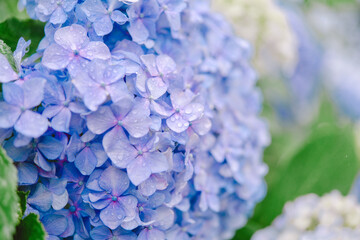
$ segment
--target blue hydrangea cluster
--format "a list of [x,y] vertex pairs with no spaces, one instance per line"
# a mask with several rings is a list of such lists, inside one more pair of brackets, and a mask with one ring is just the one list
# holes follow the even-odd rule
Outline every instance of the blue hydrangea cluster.
[[218,15],[210,11],[207,1],[189,0],[122,0],[22,0],[19,5],[26,8],[31,17],[46,22],[45,36],[38,46],[37,53],[22,61],[30,42],[20,39],[13,56],[16,67],[12,67],[5,56],[0,55],[0,80],[4,89],[0,104],[0,139],[9,156],[14,160],[18,169],[20,189],[31,192],[27,202],[27,212],[38,213],[50,239],[131,239],[148,240],[227,239],[232,237],[235,230],[245,224],[254,207],[265,195],[266,187],[263,178],[268,168],[262,161],[263,148],[269,144],[268,128],[259,117],[261,106],[261,96],[256,86],[256,77],[248,61],[250,51],[247,43],[234,37],[230,26]]

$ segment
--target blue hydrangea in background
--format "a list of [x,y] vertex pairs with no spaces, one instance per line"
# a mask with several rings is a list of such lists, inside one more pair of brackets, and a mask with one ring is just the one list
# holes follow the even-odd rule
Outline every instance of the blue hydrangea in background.
[[47,22],[45,28],[45,36],[34,55],[21,61],[30,43],[21,38],[14,54],[15,70],[4,55],[0,55],[0,80],[3,85],[3,93],[0,104],[0,138],[5,149],[18,168],[20,190],[30,190],[27,212],[38,213],[50,239],[113,239],[172,240],[181,239],[230,239],[236,230],[245,224],[255,205],[264,197],[267,190],[263,179],[268,167],[262,162],[263,149],[270,143],[267,128],[259,116],[261,109],[261,96],[256,86],[256,75],[249,64],[250,48],[246,42],[235,37],[230,26],[218,15],[210,11],[207,1],[160,0],[124,1],[109,0],[59,1],[25,0],[19,2],[19,7],[25,7],[32,18]]

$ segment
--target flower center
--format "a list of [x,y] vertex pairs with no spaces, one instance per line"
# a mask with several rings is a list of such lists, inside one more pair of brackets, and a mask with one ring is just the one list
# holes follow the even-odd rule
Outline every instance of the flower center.
[[117,124],[120,126],[123,126],[123,123],[120,119]]
[[152,230],[153,228],[153,226],[149,226],[148,229],[148,230]]
[[138,208],[140,212],[144,210],[145,209],[141,206]]
[[181,111],[179,110],[181,109],[177,108],[174,110],[178,113]]
[[112,199],[112,201],[117,201],[119,199],[115,196],[113,196]]
[[84,184],[83,181],[79,181],[78,184],[80,186],[82,186]]
[[140,15],[140,18],[144,18],[144,14],[142,12]]
[[76,207],[75,206],[71,206],[69,209],[71,213],[72,211],[72,213],[76,211]]
[[142,155],[143,153],[142,149],[141,151],[140,149],[138,152],[138,155]]
[[79,52],[76,50],[74,50],[73,54],[74,52],[74,56],[79,56]]

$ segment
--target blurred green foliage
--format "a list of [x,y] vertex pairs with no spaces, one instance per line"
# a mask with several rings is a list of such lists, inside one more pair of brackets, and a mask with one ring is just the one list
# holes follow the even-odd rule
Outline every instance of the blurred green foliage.
[[296,131],[290,131],[286,130],[273,134],[272,143],[270,147],[264,152],[264,160],[269,166],[269,172],[266,178],[268,186],[268,193],[264,200],[257,205],[253,216],[245,227],[237,232],[234,240],[243,240],[250,239],[253,233],[258,230],[270,225],[273,220],[280,214],[285,203],[293,200],[299,196],[309,193],[315,193],[321,195],[329,192],[334,189],[337,189],[344,194],[348,193],[358,171],[358,164],[352,124],[339,122],[329,101],[324,101],[317,119],[311,126],[306,129],[300,129],[305,137],[298,142]]
[[31,213],[25,217],[17,227],[16,229],[16,233],[14,236],[14,240],[44,240],[46,236],[46,233],[42,225],[39,220],[39,216],[33,213]]
[[18,197],[16,193],[17,185],[17,171],[10,158],[6,154],[5,150],[0,146],[0,240],[10,240],[15,230],[15,227],[18,221],[17,211],[18,207]]
[[27,19],[29,18],[25,11],[20,12],[17,7],[18,0],[0,0],[0,22],[1,22],[9,18],[14,17],[18,19]]

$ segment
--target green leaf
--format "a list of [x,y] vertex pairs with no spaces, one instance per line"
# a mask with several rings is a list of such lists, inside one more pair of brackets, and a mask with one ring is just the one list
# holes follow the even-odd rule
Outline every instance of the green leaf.
[[336,116],[333,111],[331,104],[326,103],[322,105],[318,119],[313,126],[309,135],[297,148],[293,154],[287,155],[287,159],[282,159],[282,152],[287,150],[290,140],[285,136],[274,136],[272,145],[265,151],[264,161],[269,164],[269,173],[266,179],[268,186],[268,193],[263,202],[257,205],[253,216],[245,227],[238,231],[234,239],[239,239],[243,240],[250,239],[254,232],[271,224],[274,219],[281,214],[284,204],[288,201],[292,201],[299,196],[311,193],[322,195],[331,191],[337,189],[344,194],[348,193],[357,174],[358,170],[358,165],[352,125],[343,125],[336,121]]
[[16,193],[17,185],[17,171],[10,158],[6,154],[5,150],[0,147],[0,240],[11,240],[13,235],[18,218],[17,219],[18,201],[18,197]]
[[18,0],[1,0],[0,3],[0,22],[12,17],[20,19],[27,19],[29,18],[25,11],[20,12],[17,7]]
[[16,67],[15,62],[13,55],[13,53],[11,49],[4,41],[0,39],[0,54],[1,54],[5,56],[12,67],[14,71],[16,71]]
[[28,196],[30,192],[30,191],[25,192],[21,191],[17,191],[17,192],[19,199],[20,208],[19,209],[19,222],[21,221],[22,217],[23,217],[26,210],[26,203]]
[[20,37],[22,37],[26,40],[31,40],[30,49],[26,56],[29,56],[35,52],[40,41],[44,35],[44,28],[45,24],[38,21],[30,20],[20,20],[12,18],[0,23],[0,37],[13,51],[16,49],[17,43]]
[[39,216],[33,213],[30,213],[29,215],[25,217],[17,227],[16,229],[16,233],[14,236],[14,240],[44,240],[46,236],[46,233],[43,226],[39,220]]

